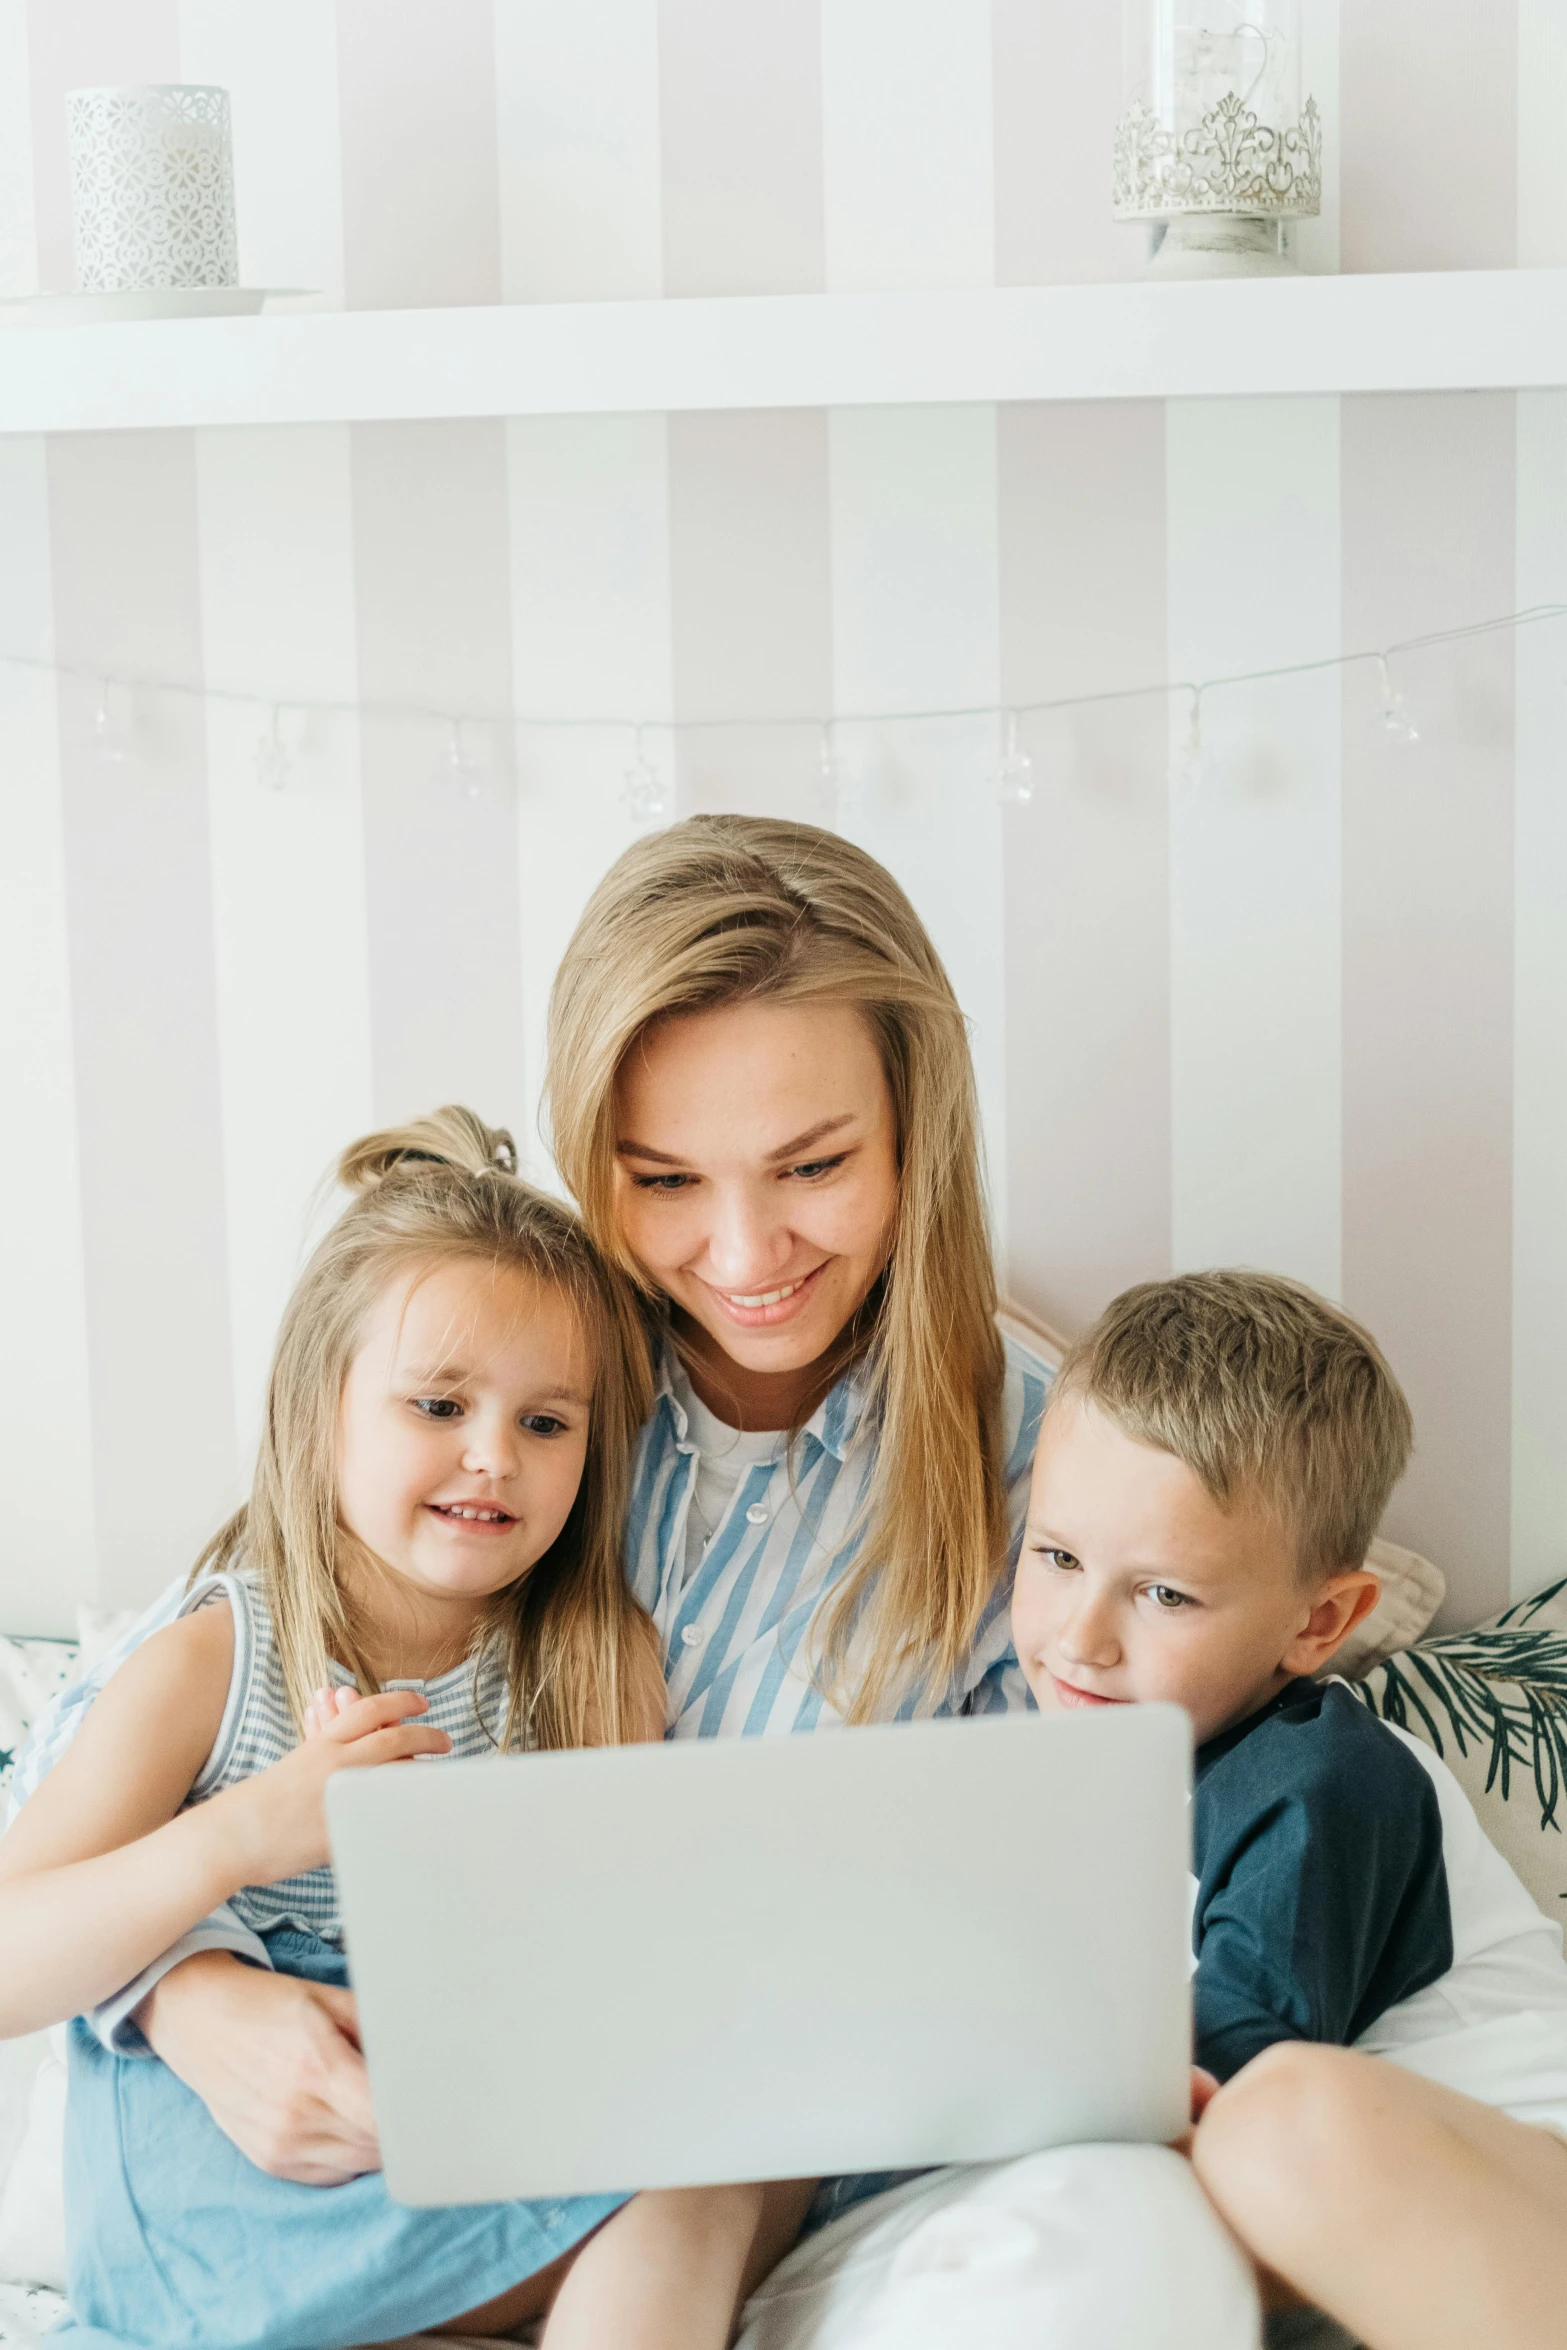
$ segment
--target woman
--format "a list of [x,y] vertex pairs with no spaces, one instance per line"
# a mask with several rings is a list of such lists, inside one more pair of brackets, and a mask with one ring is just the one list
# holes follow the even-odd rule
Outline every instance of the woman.
[[[872,859],[832,834],[772,821],[708,816],[635,844],[609,873],[585,911],[558,976],[551,1014],[550,1107],[558,1160],[598,1244],[630,1271],[647,1298],[659,1356],[657,1399],[639,1451],[628,1545],[629,1576],[664,1640],[672,1735],[792,1733],[826,1723],[1005,1710],[1026,1702],[1006,1628],[1007,1584],[1047,1378],[1041,1365],[998,1340],[971,1065],[962,1015],[931,943],[898,885]],[[123,2046],[144,2037],[248,2157],[277,2176],[326,2187],[378,2166],[373,2115],[349,1994],[272,1975],[238,1921],[215,1917],[98,2014],[99,2030]],[[123,1648],[44,1719],[18,1781],[23,1795],[68,1740]],[[175,1612],[174,1589],[141,1621],[126,1649]]]

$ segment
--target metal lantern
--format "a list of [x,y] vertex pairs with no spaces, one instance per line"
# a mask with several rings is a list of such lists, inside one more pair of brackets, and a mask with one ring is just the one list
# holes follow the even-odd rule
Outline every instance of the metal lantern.
[[229,103],[226,90],[202,85],[133,85],[76,89],[67,98],[78,277],[81,290],[90,293],[233,288],[238,280]]
[[1319,212],[1321,195],[1321,119],[1314,99],[1301,97],[1300,0],[1125,0],[1125,89],[1115,148],[1114,201],[1117,218],[1166,224],[1149,274],[1169,277],[1276,274],[1293,266],[1281,250],[1280,223]]

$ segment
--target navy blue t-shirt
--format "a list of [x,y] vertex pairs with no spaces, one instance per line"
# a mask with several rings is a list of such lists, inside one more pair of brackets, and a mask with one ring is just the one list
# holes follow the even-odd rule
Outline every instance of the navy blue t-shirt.
[[1455,1948],[1435,1786],[1417,1758],[1343,1686],[1296,1680],[1260,1711],[1205,1743],[1197,1752],[1194,1829],[1197,1895],[1193,1926],[1196,2061],[1224,2081],[1264,2048],[1282,2039],[1349,2045],[1387,2010],[1448,1972]]

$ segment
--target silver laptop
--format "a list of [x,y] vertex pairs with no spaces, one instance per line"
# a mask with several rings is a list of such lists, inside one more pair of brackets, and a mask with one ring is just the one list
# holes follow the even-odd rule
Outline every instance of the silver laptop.
[[1146,1706],[1075,1715],[938,1722],[779,1739],[715,1740],[341,1773],[331,1782],[327,1810],[390,2192],[404,2204],[433,2205],[889,2169],[1006,2157],[1067,2140],[1173,2138],[1188,2121],[1189,1721],[1174,1707]]

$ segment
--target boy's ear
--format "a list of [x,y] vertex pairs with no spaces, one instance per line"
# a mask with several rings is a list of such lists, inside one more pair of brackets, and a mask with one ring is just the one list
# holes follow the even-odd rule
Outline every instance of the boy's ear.
[[1368,1569],[1361,1568],[1332,1575],[1319,1587],[1306,1623],[1280,1660],[1282,1668],[1295,1676],[1310,1677],[1321,1672],[1352,1631],[1375,1607],[1381,1594],[1380,1580]]

